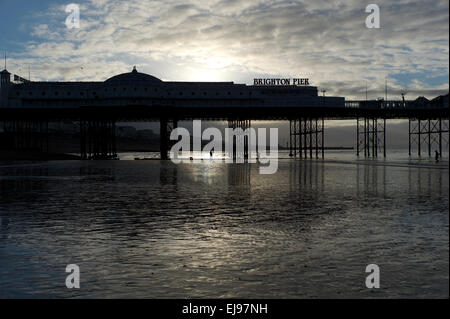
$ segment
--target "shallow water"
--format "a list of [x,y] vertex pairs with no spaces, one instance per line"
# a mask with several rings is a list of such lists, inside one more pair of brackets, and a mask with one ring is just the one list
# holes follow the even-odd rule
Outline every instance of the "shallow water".
[[[432,160],[410,160],[399,154],[385,160],[357,160],[350,151],[328,155],[327,160],[297,161],[282,159],[276,175],[260,175],[257,164],[228,164],[208,161],[176,165],[170,162],[152,161],[124,161],[28,163],[24,162],[0,163],[0,297],[23,297],[178,298],[292,298],[449,297],[449,179],[448,160],[437,164]],[[381,272],[381,289],[371,291],[365,287],[365,266],[373,263],[379,265]],[[73,263],[79,265],[81,272],[81,290],[68,290],[65,285],[66,266]],[[140,154],[123,154],[134,158]]]

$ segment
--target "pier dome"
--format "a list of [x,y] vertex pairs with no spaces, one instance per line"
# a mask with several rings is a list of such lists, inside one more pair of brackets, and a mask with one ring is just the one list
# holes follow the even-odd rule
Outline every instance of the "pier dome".
[[157,78],[147,74],[138,72],[135,66],[132,71],[132,72],[120,74],[110,78],[105,81],[105,83],[111,84],[112,83],[146,83],[161,84],[162,82],[161,80]]

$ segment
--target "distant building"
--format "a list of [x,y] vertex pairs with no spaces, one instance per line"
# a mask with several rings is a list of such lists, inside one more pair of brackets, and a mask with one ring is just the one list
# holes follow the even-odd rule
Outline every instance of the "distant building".
[[57,122],[50,122],[48,125],[49,131],[52,132],[52,131],[58,133],[72,134],[79,133],[79,125],[76,123],[72,121],[61,121]]
[[116,136],[121,137],[132,138],[136,138],[137,136],[137,130],[135,127],[129,126],[121,126],[116,128]]
[[[137,133],[137,138],[140,139],[150,140],[155,138],[157,137],[152,130],[146,129],[142,130],[139,130],[135,133]],[[159,136],[158,137],[159,139]]]
[[137,139],[148,140],[156,138],[160,138],[159,137],[158,135],[157,137],[153,131],[149,129],[137,130],[135,127],[131,126],[118,126],[120,127],[116,127],[116,136],[119,137]]

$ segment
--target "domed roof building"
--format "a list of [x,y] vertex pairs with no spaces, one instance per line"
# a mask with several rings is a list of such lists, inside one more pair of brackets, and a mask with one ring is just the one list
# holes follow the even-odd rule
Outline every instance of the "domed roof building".
[[159,79],[150,75],[143,73],[138,72],[135,66],[132,71],[132,72],[120,74],[110,78],[105,81],[105,84],[138,84],[136,83],[145,84],[162,84],[163,82]]

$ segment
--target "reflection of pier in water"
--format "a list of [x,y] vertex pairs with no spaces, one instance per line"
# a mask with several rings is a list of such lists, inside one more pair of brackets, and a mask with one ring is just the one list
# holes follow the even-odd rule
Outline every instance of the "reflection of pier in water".
[[174,190],[178,189],[177,188],[178,180],[178,174],[177,165],[175,165],[171,163],[165,162],[161,162],[159,173],[159,177],[160,183],[163,186],[174,186]]
[[[431,197],[443,197],[443,176],[440,169],[424,168],[412,167],[408,169],[408,181],[409,193],[416,198]],[[434,189],[438,189],[437,193],[433,192]],[[448,179],[446,182],[448,186]],[[448,177],[448,170],[447,175]]]
[[290,186],[300,190],[304,189],[309,190],[313,189],[319,192],[323,191],[324,189],[325,176],[324,163],[322,160],[314,161],[309,161],[304,160],[300,161],[290,162],[290,168],[289,181]]
[[358,162],[356,165],[356,190],[357,196],[363,198],[368,196],[373,197],[373,196],[378,197],[386,197],[386,165],[382,164],[378,166],[375,162],[371,163],[372,162],[362,163]]
[[27,200],[35,200],[39,201],[45,199],[35,195],[39,192],[45,189],[49,175],[49,169],[44,166],[39,166],[20,165],[12,167],[8,166],[0,169],[0,198],[2,202],[9,201],[13,202],[18,196],[23,196],[27,193]]
[[246,185],[250,185],[251,178],[251,164],[247,163],[241,163],[243,164],[238,164],[228,165],[227,169],[228,173],[228,185],[231,186]]

